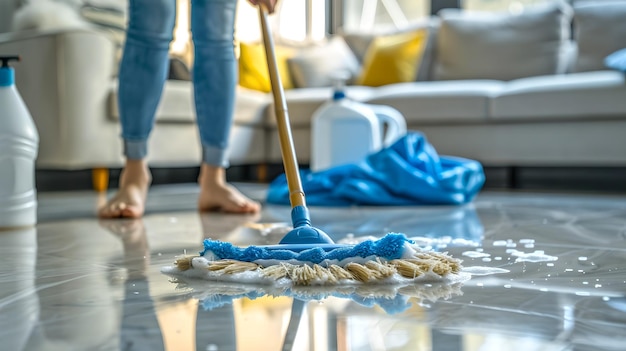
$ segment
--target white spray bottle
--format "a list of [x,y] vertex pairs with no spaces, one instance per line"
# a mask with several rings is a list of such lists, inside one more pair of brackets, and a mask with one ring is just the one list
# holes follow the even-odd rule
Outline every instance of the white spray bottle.
[[15,85],[15,70],[9,66],[10,61],[19,61],[19,56],[0,56],[0,67],[0,228],[32,226],[37,223],[37,202],[35,184],[35,162],[38,152],[39,136],[32,118]]
[[390,106],[368,104],[357,102],[346,97],[344,89],[345,76],[335,76],[333,98],[326,102],[315,111],[312,117],[311,158],[310,165],[312,171],[318,171],[344,164],[360,162],[368,155],[390,145],[399,138],[406,134],[406,121],[400,112]]

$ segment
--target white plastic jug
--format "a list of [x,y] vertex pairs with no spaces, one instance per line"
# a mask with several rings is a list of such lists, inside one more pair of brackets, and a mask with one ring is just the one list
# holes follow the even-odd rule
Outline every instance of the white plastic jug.
[[318,108],[314,113],[312,119],[311,159],[310,166],[312,171],[318,171],[339,165],[358,162],[362,160],[369,154],[380,150],[384,147],[389,146],[399,138],[406,134],[406,121],[400,112],[390,106],[368,104],[357,102],[346,97],[343,88],[343,81],[336,79],[333,98]]
[[37,202],[35,186],[35,162],[38,152],[39,136],[31,116],[15,86],[15,74],[13,68],[9,67],[9,62],[20,58],[16,56],[2,56],[0,60],[1,64],[0,69],[0,228],[31,226],[37,223]]

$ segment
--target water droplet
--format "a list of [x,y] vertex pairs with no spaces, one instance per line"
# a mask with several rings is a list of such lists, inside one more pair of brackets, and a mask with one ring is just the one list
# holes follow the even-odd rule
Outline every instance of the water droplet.
[[505,273],[509,273],[511,271],[504,269],[500,268],[492,267],[472,266],[474,267],[464,267],[462,271],[470,274],[474,276],[479,276],[493,274]]
[[481,259],[483,260],[481,261],[486,262],[491,262],[491,258],[487,257]]
[[478,282],[480,283],[476,283],[476,286],[483,287],[484,285],[485,284]]
[[550,267],[553,267],[554,265],[554,263],[547,263],[546,265]]
[[588,292],[576,292],[575,294],[578,296],[590,296],[590,293]]
[[534,248],[534,244],[525,244],[524,247],[527,248]]
[[600,288],[603,286],[600,284],[595,284],[594,288],[595,287],[596,288]]
[[604,302],[605,301],[609,301],[610,299],[611,298],[606,296],[602,298]]
[[509,289],[513,286],[510,284],[506,284],[505,283],[504,288]]
[[535,240],[533,239],[520,239],[519,242],[521,244],[534,244],[535,242]]
[[133,292],[133,294],[137,295],[140,293],[136,291],[137,292]]
[[579,259],[577,260],[582,261],[587,261],[588,259],[587,257],[583,256],[577,258]]
[[162,256],[162,252],[161,254],[160,252],[156,255],[161,256]]
[[507,244],[507,242],[503,240],[497,240],[493,242],[493,246],[506,246]]
[[462,255],[467,257],[476,258],[490,257],[491,255],[487,253],[478,252],[474,251],[466,251],[462,253]]
[[541,288],[540,291],[544,292],[548,292],[549,290],[546,288]]
[[571,272],[574,270],[570,268],[568,268],[564,270],[566,271],[564,272]]
[[520,251],[515,251],[511,253],[513,256],[517,257],[516,262],[537,262],[554,261],[558,260],[559,257],[546,255],[543,250],[537,250],[532,253],[527,253]]
[[494,260],[498,261],[502,260],[502,257],[498,256],[493,258],[495,259]]
[[585,281],[581,283],[584,285],[588,285],[590,283],[586,281]]

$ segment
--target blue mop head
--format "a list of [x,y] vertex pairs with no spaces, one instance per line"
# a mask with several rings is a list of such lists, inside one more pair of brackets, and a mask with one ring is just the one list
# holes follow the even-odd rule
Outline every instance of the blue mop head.
[[229,243],[211,240],[204,240],[204,249],[199,256],[184,257],[177,260],[174,267],[166,267],[161,270],[165,273],[218,281],[245,283],[259,285],[292,286],[313,285],[317,286],[332,285],[376,284],[404,285],[418,282],[446,282],[463,280],[467,278],[461,271],[461,261],[443,253],[422,249],[403,234],[391,233],[377,240],[368,240],[355,245],[335,245],[330,249],[323,249],[324,244],[313,244],[305,250],[298,252],[287,249],[291,245],[257,246],[240,248]]
[[319,264],[325,261],[331,261],[340,262],[347,259],[364,258],[375,256],[388,260],[401,259],[405,253],[406,249],[405,243],[414,244],[403,234],[391,233],[378,240],[374,241],[366,241],[353,246],[346,246],[342,248],[337,248],[327,252],[323,249],[319,247],[313,247],[304,251],[296,252],[285,249],[279,249],[280,245],[275,246],[271,249],[259,246],[252,246],[245,248],[240,248],[229,243],[207,239],[204,240],[204,251],[200,252],[201,257],[211,252],[218,259],[229,259],[246,262],[269,261],[290,261],[305,262],[315,264]]

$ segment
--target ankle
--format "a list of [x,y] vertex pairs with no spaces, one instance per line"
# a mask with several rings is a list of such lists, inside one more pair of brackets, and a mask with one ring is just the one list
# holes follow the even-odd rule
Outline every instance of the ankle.
[[207,187],[222,186],[226,184],[226,173],[224,168],[207,164],[206,163],[202,163],[199,176],[198,181],[201,187]]
[[120,175],[120,184],[123,185],[132,183],[135,184],[148,184],[152,182],[151,173],[147,164],[146,160],[126,160],[125,165]]

